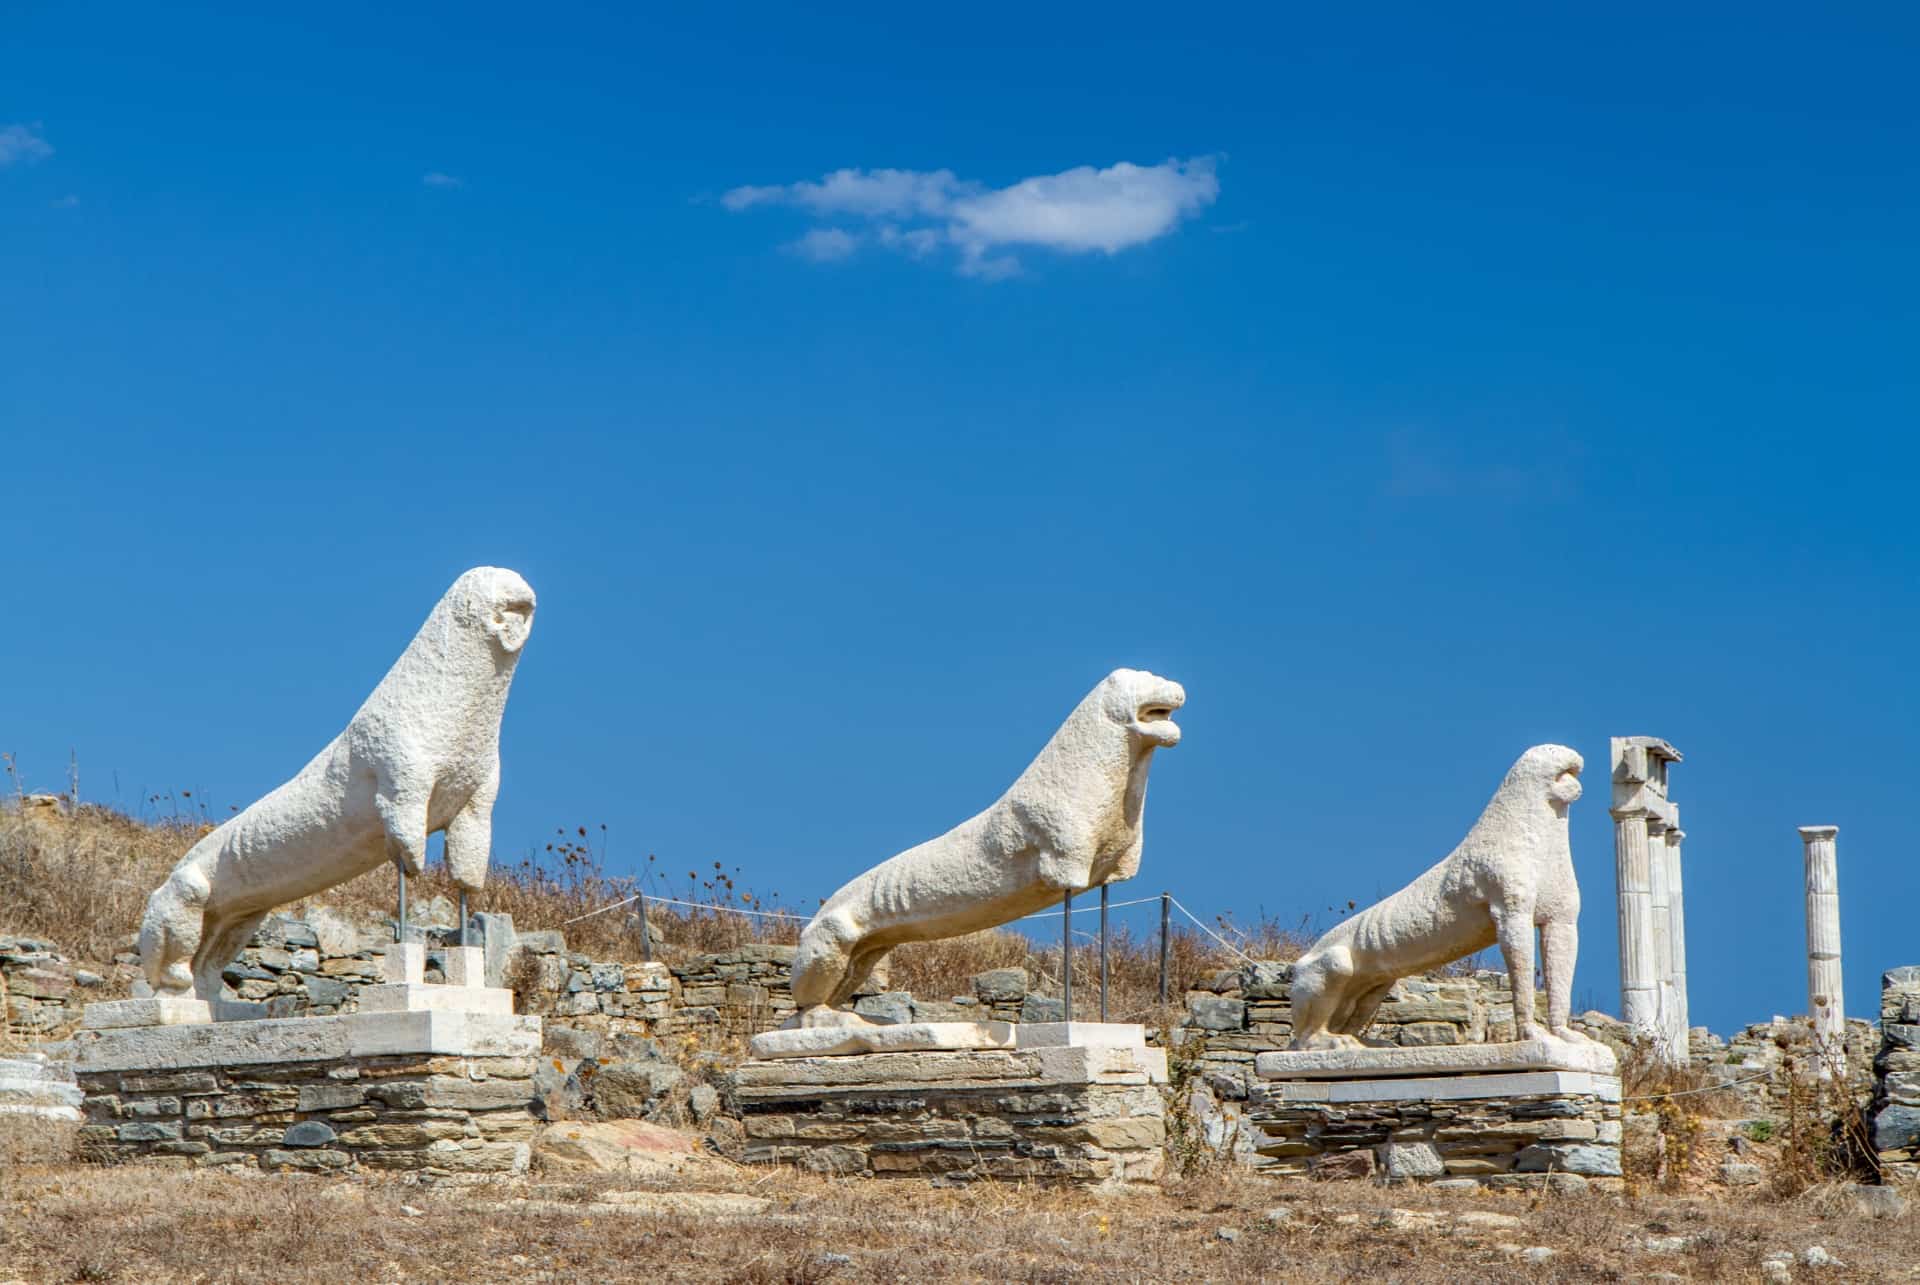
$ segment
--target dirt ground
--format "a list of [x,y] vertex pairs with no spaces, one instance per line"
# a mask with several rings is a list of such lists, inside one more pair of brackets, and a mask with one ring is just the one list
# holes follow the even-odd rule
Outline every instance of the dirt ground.
[[[1874,1219],[1859,1209],[1851,1188],[1829,1185],[1784,1201],[1762,1190],[1706,1196],[1448,1192],[1347,1183],[1309,1184],[1232,1171],[1172,1183],[1165,1189],[1112,1195],[988,1185],[944,1189],[921,1181],[836,1180],[782,1171],[743,1170],[697,1186],[538,1177],[458,1186],[379,1178],[333,1178],[17,1163],[0,1172],[0,1282],[152,1282],[649,1281],[1404,1281],[1769,1280],[1762,1260],[1783,1251],[1794,1256],[1791,1279],[1833,1281],[1920,1279],[1920,1214]],[[1817,1245],[1840,1265],[1806,1266],[1799,1255]]]

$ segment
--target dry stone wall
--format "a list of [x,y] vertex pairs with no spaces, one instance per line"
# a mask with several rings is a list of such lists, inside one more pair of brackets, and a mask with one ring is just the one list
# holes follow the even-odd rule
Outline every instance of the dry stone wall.
[[409,1055],[184,1070],[84,1072],[77,1078],[86,1097],[79,1141],[84,1153],[95,1159],[171,1162],[184,1167],[231,1166],[277,1171],[403,1170],[434,1176],[525,1171],[537,1123],[530,1111],[535,1057],[442,1057]]
[[92,992],[106,983],[104,976],[79,967],[59,951],[54,943],[33,937],[0,935],[0,1016],[7,1033],[18,1037],[55,1038],[66,1033],[77,1022],[79,1009]]
[[860,1058],[802,1058],[744,1064],[730,1077],[729,1098],[745,1129],[744,1162],[789,1164],[820,1172],[965,1181],[986,1180],[1109,1186],[1158,1181],[1164,1164],[1164,1100],[1145,1067],[1124,1050],[1062,1048],[1019,1052],[990,1050],[871,1054]]
[[[1325,1178],[1382,1177],[1404,1180],[1468,1179],[1487,1186],[1538,1185],[1554,1173],[1615,1186],[1621,1175],[1622,1116],[1617,1079],[1606,1092],[1549,1091],[1449,1100],[1444,1098],[1351,1102],[1286,1101],[1277,1085],[1255,1084],[1248,1119],[1263,1138],[1255,1145],[1258,1166],[1269,1172]],[[1485,1078],[1553,1080],[1552,1075]]]
[[1872,1105],[1872,1141],[1886,1178],[1908,1182],[1920,1180],[1920,966],[1904,966],[1883,974],[1881,1006],[1881,1043],[1874,1063],[1875,1087]]
[[[1185,1008],[1174,1042],[1198,1041],[1200,1069],[1215,1092],[1226,1098],[1246,1098],[1254,1061],[1259,1053],[1286,1049],[1292,1037],[1292,964],[1259,960],[1211,974],[1185,996]],[[1484,970],[1461,976],[1406,978],[1396,982],[1364,1036],[1365,1043],[1380,1046],[1415,1046],[1490,1042],[1514,1039],[1513,1008],[1506,973]],[[1544,998],[1539,1007],[1544,1021]]]

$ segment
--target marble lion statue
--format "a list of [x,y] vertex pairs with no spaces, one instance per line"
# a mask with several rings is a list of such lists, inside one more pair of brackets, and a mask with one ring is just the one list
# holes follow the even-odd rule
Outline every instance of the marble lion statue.
[[139,935],[143,972],[154,993],[219,1001],[222,972],[274,908],[348,881],[391,860],[411,876],[422,873],[429,833],[445,830],[445,859],[457,884],[472,891],[483,884],[490,855],[491,815],[499,784],[498,730],[517,662],[530,633],[535,607],[533,589],[511,570],[483,566],[462,574],[442,597],[405,651],[339,735],[292,778],[195,843],[148,901]]
[[1539,1039],[1534,1000],[1534,930],[1538,926],[1548,1002],[1547,1036],[1568,1042],[1592,1043],[1568,1025],[1580,903],[1568,836],[1568,809],[1581,795],[1582,756],[1564,745],[1531,747],[1515,762],[1475,825],[1454,851],[1403,889],[1347,919],[1321,937],[1293,966],[1293,1049],[1354,1048],[1395,980],[1452,962],[1498,943],[1511,980],[1518,1040]]
[[999,925],[1054,904],[1069,890],[1081,890],[1132,877],[1140,866],[1147,778],[1154,750],[1179,743],[1180,730],[1171,717],[1186,699],[1180,684],[1142,671],[1118,668],[1088,693],[1013,785],[992,806],[947,832],[896,855],[834,892],[802,931],[791,979],[799,1026],[858,1025],[865,1020],[841,1010],[892,948],[904,942],[948,938]]

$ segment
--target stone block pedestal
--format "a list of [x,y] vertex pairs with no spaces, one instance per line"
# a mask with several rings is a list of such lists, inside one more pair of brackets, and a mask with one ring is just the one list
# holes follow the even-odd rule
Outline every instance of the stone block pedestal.
[[1448,1050],[1385,1049],[1261,1055],[1246,1118],[1266,1139],[1256,1148],[1263,1171],[1320,1178],[1367,1177],[1420,1181],[1465,1177],[1493,1187],[1539,1185],[1558,1173],[1610,1188],[1621,1184],[1621,1086],[1610,1054],[1594,1046],[1470,1045]]
[[537,1123],[529,1110],[542,1033],[539,1018],[449,1011],[395,1011],[324,1017],[84,1030],[75,1037],[75,1068],[84,1099],[80,1146],[92,1159],[311,1171],[404,1170],[431,1176],[524,1172]]
[[885,1177],[941,1177],[952,1181],[990,1180],[1109,1186],[1157,1182],[1163,1169],[1165,1054],[1138,1041],[1068,1042],[1083,1024],[1059,1025],[1052,1045],[1015,1048],[948,1049],[755,1059],[737,1068],[732,1093],[749,1139],[743,1158],[750,1163],[786,1163],[817,1171]]
[[18,1115],[50,1120],[77,1121],[81,1118],[80,1106],[82,1095],[70,1070],[60,1063],[52,1063],[41,1057],[25,1057],[16,1059],[0,1059],[0,1116]]

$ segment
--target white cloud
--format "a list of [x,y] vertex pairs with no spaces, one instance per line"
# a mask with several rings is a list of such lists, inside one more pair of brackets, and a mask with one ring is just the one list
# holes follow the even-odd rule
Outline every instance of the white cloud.
[[464,186],[463,179],[441,172],[435,171],[423,175],[421,181],[423,185],[438,188],[459,188]]
[[844,169],[828,174],[818,182],[799,182],[787,185],[760,187],[748,186],[732,189],[721,197],[724,208],[735,212],[766,204],[794,204],[819,215],[848,214],[872,217],[936,216],[945,212],[962,186],[950,170],[927,172],[890,169],[863,171]]
[[[1220,191],[1213,157],[1200,157],[1145,166],[1122,162],[1100,170],[1087,165],[1051,175],[1028,177],[1001,189],[961,180],[951,170],[838,170],[815,182],[735,188],[722,195],[721,204],[734,213],[771,205],[795,206],[817,217],[848,216],[875,221],[875,243],[919,260],[951,245],[961,273],[995,280],[1019,273],[1020,264],[1009,248],[1039,248],[1068,254],[1115,253],[1156,240],[1212,203]],[[847,257],[860,238],[839,228],[816,228],[793,246],[816,262]]]
[[841,229],[829,227],[812,229],[787,247],[793,252],[814,262],[830,262],[842,260],[852,255],[858,246],[858,238]]
[[12,124],[0,128],[0,169],[21,161],[34,162],[52,155],[54,150],[41,134],[42,125],[34,124]]

